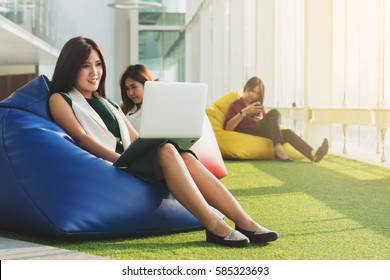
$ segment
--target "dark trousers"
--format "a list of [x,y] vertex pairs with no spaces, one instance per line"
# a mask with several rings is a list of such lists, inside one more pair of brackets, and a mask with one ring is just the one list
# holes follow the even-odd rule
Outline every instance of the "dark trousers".
[[266,113],[263,119],[259,122],[254,130],[253,129],[253,134],[259,136],[271,139],[274,145],[279,144],[287,143],[291,144],[294,148],[300,152],[306,157],[311,160],[313,159],[311,153],[313,148],[309,145],[294,132],[289,129],[280,129],[281,117],[280,112],[275,109],[271,109],[267,114]]

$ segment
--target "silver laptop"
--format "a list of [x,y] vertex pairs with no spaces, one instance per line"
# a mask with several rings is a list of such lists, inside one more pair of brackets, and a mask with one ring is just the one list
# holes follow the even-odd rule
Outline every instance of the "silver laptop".
[[125,168],[134,160],[149,150],[167,140],[175,141],[182,149],[188,149],[201,137],[203,126],[207,92],[207,84],[201,83],[165,82],[161,82],[147,81],[144,86],[144,95],[141,113],[141,124],[138,138],[130,145],[114,164],[115,166]]

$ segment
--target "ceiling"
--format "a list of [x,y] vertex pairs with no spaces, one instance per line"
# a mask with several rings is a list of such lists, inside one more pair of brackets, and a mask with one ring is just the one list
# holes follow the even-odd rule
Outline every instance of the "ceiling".
[[50,64],[55,64],[60,51],[58,50],[42,40],[0,15],[0,66],[11,65],[27,65]]

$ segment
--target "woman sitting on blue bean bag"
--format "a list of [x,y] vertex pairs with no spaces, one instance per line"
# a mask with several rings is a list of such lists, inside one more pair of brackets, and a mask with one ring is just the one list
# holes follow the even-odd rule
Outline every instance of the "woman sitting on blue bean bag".
[[[90,39],[82,37],[77,37],[68,41],[64,46],[57,61],[50,87],[51,95],[49,102],[50,111],[55,122],[65,130],[75,141],[77,145],[94,155],[110,162],[115,162],[126,147],[137,137],[137,133],[118,106],[105,98],[105,88],[106,66],[98,45]],[[236,200],[216,177],[211,174],[196,158],[192,152],[182,150],[173,143],[165,143],[137,160],[137,166],[131,172],[153,183],[164,180],[170,191],[183,206],[202,222],[206,229],[206,241],[229,246],[241,247],[246,246],[251,242],[256,243],[263,243],[273,241],[278,238],[278,234],[259,225],[243,210]],[[224,220],[219,217],[212,207],[220,211],[235,223],[236,230],[232,229]]]

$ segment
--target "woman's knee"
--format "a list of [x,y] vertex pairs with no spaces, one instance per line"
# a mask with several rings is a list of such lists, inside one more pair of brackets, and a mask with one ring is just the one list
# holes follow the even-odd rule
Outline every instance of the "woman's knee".
[[282,136],[285,141],[286,142],[290,142],[292,138],[293,140],[294,138],[292,137],[297,137],[296,133],[293,130],[289,129],[282,129],[281,132]]
[[182,156],[184,163],[185,161],[186,166],[191,165],[189,164],[194,164],[194,163],[199,161],[189,152],[185,152],[181,153],[181,158]]
[[281,130],[282,134],[286,135],[290,135],[295,133],[290,129],[283,129]]
[[185,152],[179,153],[179,152],[174,145],[170,143],[166,143],[160,147],[159,153],[159,157],[160,159],[168,161],[170,163],[177,162],[183,160],[186,166],[194,165],[196,162],[200,162],[195,158],[195,156],[189,152]]
[[170,143],[166,143],[161,146],[159,150],[159,157],[166,158],[171,158],[177,156],[178,153],[174,145]]
[[271,109],[271,110],[267,112],[267,116],[268,115],[273,118],[276,119],[276,120],[281,118],[281,116],[280,112],[276,109]]
[[[280,125],[281,119],[281,115],[279,111],[275,109],[270,109],[272,110],[268,111],[263,120],[263,121],[271,126],[276,125]],[[261,122],[260,123],[261,125]]]

